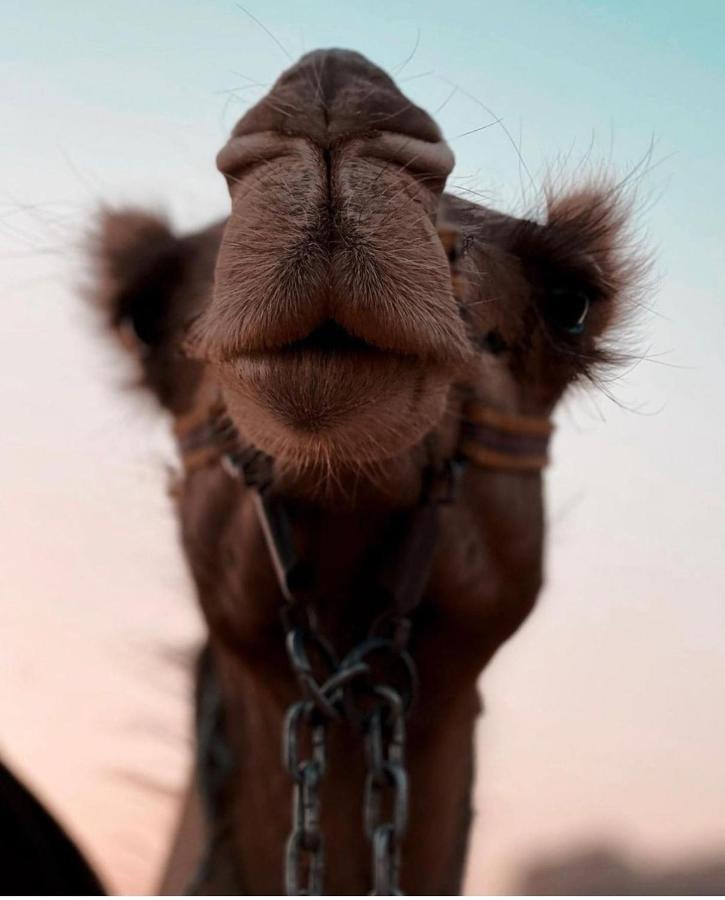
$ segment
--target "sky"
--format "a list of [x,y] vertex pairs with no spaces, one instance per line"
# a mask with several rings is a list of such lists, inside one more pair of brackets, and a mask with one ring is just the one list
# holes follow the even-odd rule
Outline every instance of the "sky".
[[394,74],[404,92],[437,117],[458,159],[450,188],[519,215],[535,207],[547,174],[575,183],[604,166],[637,188],[637,236],[653,255],[651,284],[636,327],[637,356],[607,388],[570,396],[558,411],[548,495],[547,584],[534,614],[481,678],[487,709],[478,734],[477,816],[467,884],[470,892],[502,892],[527,858],[590,841],[608,841],[654,861],[725,850],[725,663],[724,468],[724,202],[725,6],[718,2],[469,2],[338,2],[116,1],[30,0],[2,6],[0,34],[0,305],[0,399],[5,427],[0,445],[0,723],[0,751],[46,797],[117,892],[151,890],[169,837],[188,761],[189,683],[181,658],[202,634],[166,497],[167,467],[175,462],[165,420],[128,389],[129,369],[104,342],[82,301],[84,235],[98,203],[133,203],[167,211],[182,232],[224,216],[229,199],[212,160],[236,120],[303,51],[329,45],[355,48]]

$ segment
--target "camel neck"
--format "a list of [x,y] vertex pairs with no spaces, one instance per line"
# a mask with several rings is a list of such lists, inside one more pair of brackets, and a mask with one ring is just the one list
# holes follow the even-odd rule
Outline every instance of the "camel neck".
[[[410,824],[403,844],[401,886],[406,892],[455,893],[459,887],[466,846],[473,761],[473,729],[478,709],[476,678],[494,652],[528,614],[541,582],[541,518],[530,515],[541,506],[541,479],[531,476],[502,477],[477,470],[468,472],[459,502],[441,509],[441,534],[432,558],[431,578],[412,618],[410,649],[419,673],[419,702],[409,713],[406,758],[410,782]],[[186,483],[180,504],[183,540],[207,623],[226,723],[224,733],[235,766],[224,785],[222,810],[214,819],[224,825],[220,867],[235,877],[235,890],[253,893],[279,893],[283,887],[284,847],[291,824],[292,781],[280,761],[284,712],[302,696],[290,666],[279,611],[285,605],[250,489],[231,478],[217,465],[200,470]],[[380,571],[376,555],[396,510],[373,504],[364,507],[331,508],[302,499],[285,498],[296,550],[316,574],[311,590],[321,632],[342,655],[365,635],[381,606],[369,573]],[[366,893],[370,887],[371,852],[361,824],[365,763],[361,741],[352,729],[332,729],[328,746],[330,766],[320,791],[322,828],[327,842],[328,893]]]
[[[285,636],[277,614],[285,602],[268,554],[263,529],[255,513],[253,493],[242,485],[233,483],[224,510],[217,510],[219,531],[209,553],[221,552],[234,532],[237,536],[233,559],[226,553],[228,577],[205,584],[200,598],[211,622],[211,656],[222,716],[209,755],[208,716],[200,718],[198,755],[203,776],[222,757],[229,764],[208,815],[213,849],[203,891],[228,887],[249,893],[281,893],[285,843],[290,830],[293,781],[280,763],[284,713],[302,695],[285,652]],[[478,707],[473,678],[440,669],[440,642],[446,634],[432,618],[429,597],[415,613],[411,645],[420,677],[420,698],[409,715],[406,763],[411,793],[409,834],[403,842],[401,883],[406,891],[450,893],[458,889],[465,849],[472,770],[472,731]],[[370,507],[362,517],[358,510],[334,511],[301,501],[285,501],[295,547],[316,575],[310,589],[320,630],[341,656],[364,635],[386,605],[368,573],[379,571],[388,535],[400,531],[402,512]],[[362,825],[366,764],[362,734],[346,721],[329,728],[329,769],[320,790],[321,819],[328,857],[327,893],[366,893],[371,885],[371,850]]]
[[[201,893],[281,894],[284,890],[285,844],[290,831],[293,782],[279,760],[286,704],[283,694],[296,692],[296,686],[283,677],[277,687],[270,687],[266,678],[221,647],[212,651],[223,717],[223,741],[212,745],[211,762],[222,760],[226,765],[213,783],[219,802],[207,810],[207,838],[212,850],[197,890]],[[473,775],[473,731],[479,704],[473,684],[461,692],[453,692],[450,685],[429,690],[437,673],[424,664],[420,674],[428,697],[409,716],[406,761],[410,790],[410,825],[402,846],[401,886],[407,893],[457,894],[460,890],[470,822],[470,799]],[[363,802],[367,768],[360,735],[345,722],[328,729],[327,746],[328,766],[319,791],[321,809],[320,828],[325,844],[325,893],[347,895],[368,893],[372,883],[371,847],[363,829]]]

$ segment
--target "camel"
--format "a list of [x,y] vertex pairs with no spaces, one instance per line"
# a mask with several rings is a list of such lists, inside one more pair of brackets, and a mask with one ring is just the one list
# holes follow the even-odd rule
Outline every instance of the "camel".
[[543,583],[543,477],[554,409],[565,392],[618,362],[617,331],[631,311],[641,265],[628,244],[629,207],[619,188],[600,179],[548,195],[540,217],[516,218],[445,192],[455,157],[432,118],[405,97],[386,73],[352,50],[321,50],[303,55],[241,119],[216,159],[232,200],[228,219],[196,233],[179,237],[161,217],[136,209],[103,210],[94,240],[94,302],[137,365],[139,383],[171,417],[182,464],[173,492],[182,545],[209,635],[197,671],[196,795],[200,825],[191,842],[200,861],[196,871],[177,857],[193,893],[455,894],[460,891],[471,820],[474,726],[481,710],[477,678],[498,649],[528,617]]

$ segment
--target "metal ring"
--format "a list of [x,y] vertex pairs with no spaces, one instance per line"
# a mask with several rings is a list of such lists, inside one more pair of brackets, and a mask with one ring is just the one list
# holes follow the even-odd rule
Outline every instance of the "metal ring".
[[[367,685],[368,696],[375,693],[376,687],[389,687],[401,697],[403,713],[407,715],[417,698],[418,688],[417,670],[411,655],[405,650],[398,650],[391,638],[373,637],[354,648],[340,663],[340,669],[349,668],[367,659],[375,654],[387,651],[391,655],[385,676],[385,680]],[[354,689],[345,692],[344,698],[346,711],[351,720],[359,726],[365,724],[369,716],[360,703],[355,701]],[[401,678],[394,678],[393,667],[398,667]],[[371,682],[375,677],[374,671],[368,662],[371,669]]]
[[300,627],[296,627],[288,632],[286,641],[289,657],[295,673],[303,673],[315,675],[304,643],[312,644],[317,650],[321,651],[321,655],[332,673],[339,668],[337,658],[330,644],[315,631]]

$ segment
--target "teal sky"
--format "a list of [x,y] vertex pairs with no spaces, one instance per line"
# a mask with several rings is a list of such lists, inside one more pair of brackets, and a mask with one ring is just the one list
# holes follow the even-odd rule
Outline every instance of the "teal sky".
[[[573,182],[604,165],[623,177],[637,167],[638,234],[654,254],[652,289],[636,327],[643,360],[610,386],[616,404],[599,392],[569,400],[561,410],[549,483],[549,580],[538,611],[484,677],[489,712],[481,731],[480,823],[471,870],[471,889],[497,890],[528,852],[563,846],[589,835],[620,840],[654,859],[724,846],[725,776],[720,758],[725,732],[725,569],[722,562],[725,513],[725,357],[725,2],[409,2],[252,2],[208,0],[6,2],[0,17],[0,295],[4,327],[0,333],[0,396],[9,433],[0,450],[2,479],[0,607],[11,652],[0,660],[1,749],[32,772],[123,890],[141,889],[162,850],[172,810],[163,796],[140,801],[126,785],[108,776],[121,748],[135,767],[182,779],[185,749],[156,746],[127,727],[138,711],[176,734],[184,727],[183,685],[176,684],[173,703],[149,673],[159,642],[189,640],[199,628],[189,602],[164,493],[163,463],[171,456],[164,425],[117,389],[125,373],[99,342],[76,296],[82,270],[78,248],[91,208],[100,201],[144,204],[168,210],[181,228],[195,227],[225,213],[228,197],[212,160],[236,119],[303,50],[341,45],[361,51],[392,73],[409,96],[436,116],[458,157],[451,189],[478,192],[506,211],[530,210],[547,171]],[[91,733],[82,752],[73,741]]]

